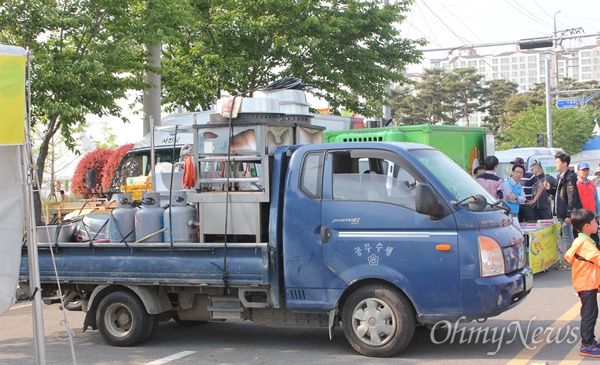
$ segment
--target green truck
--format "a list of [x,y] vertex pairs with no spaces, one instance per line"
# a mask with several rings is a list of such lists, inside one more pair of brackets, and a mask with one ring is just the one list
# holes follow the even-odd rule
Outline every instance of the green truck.
[[436,125],[413,125],[362,129],[325,131],[324,137],[326,142],[363,142],[370,141],[393,142],[411,142],[429,145],[441,151],[469,173],[476,167],[483,164],[483,157],[494,154],[494,136],[482,127],[471,127]]

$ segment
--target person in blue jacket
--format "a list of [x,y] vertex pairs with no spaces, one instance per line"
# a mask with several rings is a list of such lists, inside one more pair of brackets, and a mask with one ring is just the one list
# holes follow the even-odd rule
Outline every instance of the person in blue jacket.
[[519,205],[525,203],[526,197],[523,188],[520,182],[522,176],[525,170],[523,165],[514,164],[512,168],[512,172],[511,177],[504,181],[504,195],[506,198],[506,204],[510,209],[512,217],[518,217],[519,209]]

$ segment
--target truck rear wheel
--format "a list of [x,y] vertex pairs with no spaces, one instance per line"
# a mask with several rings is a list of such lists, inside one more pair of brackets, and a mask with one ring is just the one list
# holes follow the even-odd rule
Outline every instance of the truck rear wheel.
[[358,352],[366,356],[387,357],[395,355],[403,350],[411,342],[415,329],[415,315],[411,305],[407,299],[396,290],[381,285],[370,285],[359,289],[350,295],[343,307],[342,319],[345,336],[353,348]]
[[147,339],[152,336],[158,325],[158,317],[147,313],[143,304],[139,298],[131,293],[123,291],[117,291],[109,294],[103,298],[98,307],[96,321],[100,332],[106,341],[114,346],[125,347],[134,345]]

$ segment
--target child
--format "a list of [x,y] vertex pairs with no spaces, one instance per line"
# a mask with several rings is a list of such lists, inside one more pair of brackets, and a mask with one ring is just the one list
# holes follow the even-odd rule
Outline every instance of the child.
[[564,255],[567,262],[572,264],[572,283],[580,298],[582,306],[581,309],[581,326],[580,330],[582,339],[582,343],[580,349],[580,356],[600,358],[600,343],[595,341],[594,330],[598,314],[597,296],[600,285],[600,252],[596,247],[594,242],[590,237],[591,234],[598,232],[598,225],[594,213],[585,209],[573,210],[571,214],[571,222],[574,228],[580,233],[568,251]]

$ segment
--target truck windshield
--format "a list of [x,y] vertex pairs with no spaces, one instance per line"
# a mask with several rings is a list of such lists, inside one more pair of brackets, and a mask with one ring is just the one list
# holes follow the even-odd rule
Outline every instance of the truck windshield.
[[419,160],[431,173],[437,177],[440,181],[453,195],[455,200],[458,201],[466,197],[478,194],[485,196],[489,204],[495,203],[495,199],[490,195],[486,189],[482,186],[458,165],[443,153],[437,150],[425,149],[427,150],[410,150],[409,153]]
[[[132,151],[128,152],[123,158],[116,172],[110,187],[109,193],[119,193],[124,192],[124,187],[127,185],[128,179],[148,176],[150,171],[150,149],[141,149],[143,150]],[[172,163],[173,159],[173,152],[172,147],[168,149],[155,149],[155,163],[167,162]],[[179,161],[180,148],[177,148],[175,152],[175,161]]]

